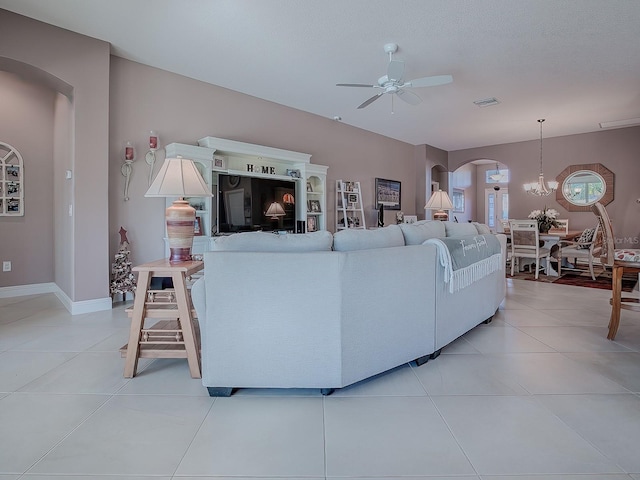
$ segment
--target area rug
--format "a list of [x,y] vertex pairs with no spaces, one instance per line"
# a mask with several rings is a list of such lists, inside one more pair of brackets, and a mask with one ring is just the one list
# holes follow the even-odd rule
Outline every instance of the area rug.
[[[572,272],[568,273],[564,273],[559,277],[546,276],[544,273],[540,273],[537,281],[532,273],[516,273],[513,278],[507,272],[507,278],[521,279],[541,282],[601,289],[611,290],[612,279],[609,273],[604,273],[597,274],[595,282],[588,273],[577,273]],[[637,275],[623,277],[622,284],[622,290],[625,292],[632,292],[634,289],[638,280]]]

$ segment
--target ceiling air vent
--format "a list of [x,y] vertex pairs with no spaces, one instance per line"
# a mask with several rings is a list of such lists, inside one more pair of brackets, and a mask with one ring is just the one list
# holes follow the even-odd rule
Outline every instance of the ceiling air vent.
[[497,99],[492,97],[493,98],[489,98],[475,101],[473,103],[479,107],[486,107],[496,105],[500,103]]

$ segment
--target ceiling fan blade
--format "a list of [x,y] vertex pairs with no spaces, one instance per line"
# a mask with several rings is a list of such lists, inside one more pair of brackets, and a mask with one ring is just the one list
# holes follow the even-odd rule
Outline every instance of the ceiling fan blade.
[[338,83],[340,84],[336,84],[336,86],[347,87],[370,87],[368,88],[376,87],[376,85],[366,84],[356,84]]
[[405,66],[403,61],[391,60],[389,63],[387,71],[387,77],[389,81],[400,82],[402,78],[404,71]]
[[367,100],[357,107],[357,109],[361,109],[366,107],[382,96],[384,92],[378,93],[380,94],[375,95]]
[[409,81],[405,83],[404,87],[426,87],[442,85],[450,83],[453,81],[453,77],[450,75],[440,75],[436,76],[432,76],[419,78]]
[[400,89],[396,93],[399,97],[402,100],[409,104],[413,105],[417,105],[421,103],[422,101],[420,97],[412,92]]

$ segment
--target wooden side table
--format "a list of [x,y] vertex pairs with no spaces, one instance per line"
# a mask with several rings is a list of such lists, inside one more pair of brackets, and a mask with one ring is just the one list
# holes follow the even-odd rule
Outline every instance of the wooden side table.
[[[168,259],[163,259],[137,266],[131,270],[139,274],[133,308],[129,311],[131,318],[131,324],[128,344],[121,350],[126,358],[124,372],[124,377],[131,378],[135,376],[139,358],[187,358],[192,378],[201,378],[199,345],[196,334],[197,327],[193,324],[194,315],[186,283],[188,277],[204,268],[203,261],[190,261],[175,263],[170,263]],[[173,290],[149,290],[152,277],[171,277],[173,282]],[[162,319],[150,329],[144,328],[145,319]]]

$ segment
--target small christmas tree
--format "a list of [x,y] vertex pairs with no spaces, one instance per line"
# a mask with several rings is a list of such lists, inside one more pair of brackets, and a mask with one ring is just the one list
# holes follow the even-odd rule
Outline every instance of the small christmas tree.
[[115,255],[114,262],[112,265],[112,274],[110,288],[110,293],[112,298],[119,293],[123,295],[123,301],[126,300],[126,293],[130,292],[135,295],[136,283],[136,279],[132,272],[132,265],[129,257],[130,253],[129,248],[129,243],[126,234],[127,232],[122,226],[119,232],[121,237],[118,251]]

